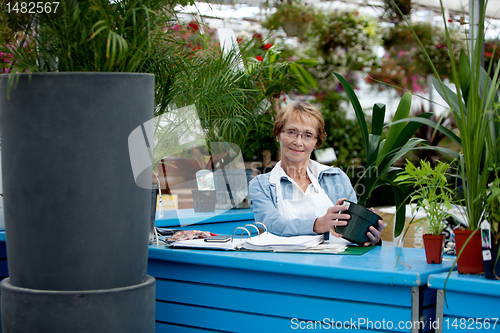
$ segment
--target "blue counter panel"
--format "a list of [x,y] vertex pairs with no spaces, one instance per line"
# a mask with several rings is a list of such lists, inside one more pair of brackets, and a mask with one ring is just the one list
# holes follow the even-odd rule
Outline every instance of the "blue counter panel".
[[[440,265],[426,265],[424,250],[404,248],[401,253],[395,248],[378,247],[361,256],[312,254],[243,252],[171,249],[160,246],[150,246],[148,274],[157,277],[157,302],[156,306],[157,332],[191,332],[204,331],[271,332],[292,331],[315,323],[323,329],[332,329],[332,323],[338,325],[343,324],[345,330],[361,329],[380,332],[409,332],[406,322],[425,314],[433,321],[435,310],[435,290],[427,293],[427,278],[430,274],[447,271],[453,262],[449,260]],[[415,291],[421,295],[419,302],[418,313],[412,313],[412,305],[415,301]]]
[[453,260],[443,260],[443,264],[435,265],[426,263],[425,253],[423,249],[403,248],[400,255],[399,248],[389,247],[377,247],[363,255],[335,255],[313,254],[283,253],[265,253],[245,251],[218,251],[173,249],[163,246],[149,246],[149,259],[187,264],[206,265],[236,269],[244,269],[267,272],[309,276],[317,278],[340,279],[356,282],[373,283],[384,285],[419,286],[427,285],[427,279],[430,274],[447,271],[452,266]]
[[437,317],[442,325],[442,332],[455,332],[462,331],[466,329],[476,332],[500,332],[500,281],[489,280],[485,279],[483,275],[477,275],[459,274],[453,271],[446,282],[448,274],[444,273],[430,275],[428,284],[429,288],[436,289],[438,294],[437,302],[442,310],[438,310]]
[[183,209],[179,210],[172,210],[164,211],[164,216],[160,219],[157,212],[156,214],[155,227],[165,227],[169,228],[184,227],[188,226],[192,229],[198,229],[195,225],[218,223],[233,222],[252,221],[249,223],[254,223],[254,215],[252,209],[241,209],[219,210],[215,210],[215,212],[205,213],[194,212],[194,209]]
[[[332,319],[323,319],[316,321],[302,321],[295,319],[275,317],[250,313],[244,313],[236,311],[225,311],[216,308],[193,306],[182,304],[177,304],[157,302],[157,313],[175,313],[179,314],[174,320],[178,322],[173,325],[188,327],[183,323],[190,323],[192,328],[200,329],[205,332],[210,331],[237,332],[241,333],[270,332],[290,332],[297,331],[301,326],[303,330],[309,326],[318,330],[332,330]],[[335,321],[334,323],[336,331],[354,331],[360,329],[364,332],[393,332],[388,330],[376,329],[379,324],[371,324],[370,329],[364,329],[359,326],[348,326],[344,327]],[[163,332],[181,332],[184,330],[176,330],[172,324],[169,329]],[[160,322],[157,325],[157,333],[164,330],[158,329]],[[380,328],[384,325],[380,323]],[[372,330],[371,326],[375,326]]]
[[[329,294],[335,294],[335,297],[342,300],[366,302],[367,295],[360,291],[361,283],[351,281],[323,278],[319,278],[297,275],[250,270],[215,267],[208,265],[194,265],[170,262],[167,269],[164,262],[154,260],[150,260],[148,264],[148,275],[154,273],[158,281],[166,280],[183,281],[187,283],[216,285],[228,288],[247,288],[251,290],[259,290],[272,293],[279,289],[281,293],[321,298]],[[411,302],[411,295],[406,287],[393,286],[390,294],[385,290],[380,289],[376,283],[366,283],[362,285],[370,291],[370,297],[376,299],[378,303],[397,306],[405,306]],[[166,294],[157,287],[157,296]],[[341,286],[338,281],[342,282]]]

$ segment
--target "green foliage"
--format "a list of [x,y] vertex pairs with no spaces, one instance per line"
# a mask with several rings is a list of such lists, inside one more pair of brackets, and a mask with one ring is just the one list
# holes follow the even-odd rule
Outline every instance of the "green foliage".
[[[500,132],[496,132],[495,125],[490,123],[493,117],[498,117],[492,103],[498,102],[498,83],[492,84],[486,72],[476,64],[469,62],[463,50],[460,55],[459,72],[454,73],[454,79],[458,94],[453,92],[438,80],[433,79],[433,83],[436,89],[449,105],[451,109],[460,132],[460,141],[462,152],[459,162],[461,175],[463,180],[465,201],[470,229],[474,230],[479,227],[484,207],[484,202],[481,198],[483,191],[486,187],[488,176],[488,166],[499,157],[493,154],[497,136]],[[498,74],[498,66],[495,78]],[[473,53],[473,58],[477,57]]]
[[175,95],[172,101],[177,105],[186,105],[195,104],[202,125],[206,132],[208,142],[217,142],[221,139],[242,146],[246,140],[245,135],[248,127],[254,121],[253,112],[262,99],[262,93],[256,86],[256,79],[251,75],[240,69],[238,64],[241,59],[237,53],[233,51],[226,55],[216,52],[208,52],[202,57],[193,57],[183,63],[183,70],[176,78]]
[[60,2],[60,14],[56,16],[48,16],[35,28],[33,36],[37,46],[34,54],[30,55],[22,47],[10,49],[20,69],[32,72],[77,71],[134,72],[143,69],[144,64],[152,53],[153,29],[162,17],[154,11],[160,11],[167,1],[137,0],[130,0],[118,1],[112,4],[105,0],[91,0],[78,2],[68,0]]
[[291,62],[281,60],[281,52],[276,44],[267,50],[262,61],[252,58],[247,58],[247,71],[249,75],[253,75],[258,78],[259,83],[265,98],[276,98],[280,96],[282,92],[288,92],[296,90],[302,93],[307,93],[310,87],[317,87],[317,82],[307,70],[302,66],[313,66],[317,64],[316,60],[306,59],[301,59]]
[[421,160],[419,168],[407,160],[405,171],[400,173],[398,177],[394,180],[396,184],[405,185],[409,185],[416,188],[410,195],[410,202],[415,205],[412,209],[413,215],[421,208],[426,214],[426,219],[428,223],[428,232],[433,235],[439,235],[443,230],[445,226],[444,220],[451,215],[447,212],[452,208],[452,204],[454,193],[448,186],[448,182],[447,178],[449,175],[447,171],[450,167],[450,164],[439,161],[434,169],[428,161]]
[[[363,206],[373,190],[381,186],[388,186],[392,188],[394,192],[397,210],[396,214],[395,237],[399,236],[404,228],[405,218],[404,191],[393,182],[397,172],[401,169],[392,166],[396,161],[412,150],[419,144],[426,141],[422,139],[411,138],[422,124],[407,118],[411,107],[411,95],[407,93],[402,98],[398,106],[386,139],[382,139],[382,133],[384,125],[385,109],[385,104],[375,104],[373,108],[372,123],[372,129],[370,134],[368,131],[368,127],[365,116],[358,99],[352,88],[346,80],[339,73],[334,73],[345,89],[354,108],[360,129],[367,158],[365,170],[360,180],[362,183],[362,188],[358,202]],[[426,119],[432,114],[426,113],[413,118],[421,118]]]
[[[1,52],[13,55],[14,70],[21,73],[78,71],[97,72],[142,72],[156,74],[156,114],[163,113],[175,92],[172,89],[175,76],[183,66],[177,65],[183,56],[178,54],[175,47],[168,48],[162,47],[163,37],[159,32],[167,20],[171,19],[173,14],[168,11],[172,6],[172,2],[165,0],[125,0],[113,2],[106,0],[88,0],[84,1],[62,0],[59,5],[57,15],[42,15],[38,18],[41,23],[31,28],[24,26],[23,38],[37,47],[26,47],[19,37],[15,43],[3,42],[0,48]],[[9,76],[9,86],[15,84],[16,76]]]
[[245,144],[242,149],[245,153],[245,160],[252,160],[257,159],[262,161],[262,150],[268,150],[273,155],[277,152],[279,145],[273,135],[274,117],[269,113],[265,113],[257,116],[254,126],[248,128]]

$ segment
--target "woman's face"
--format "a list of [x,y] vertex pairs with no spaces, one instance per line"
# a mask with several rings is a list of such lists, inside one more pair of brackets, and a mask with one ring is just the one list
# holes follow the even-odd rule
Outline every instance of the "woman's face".
[[[311,118],[306,116],[305,117],[291,116],[286,122],[278,138],[277,138],[281,148],[281,158],[284,162],[301,163],[308,164],[312,152],[317,142],[317,135],[318,135],[315,122]],[[298,136],[294,139],[294,134]]]

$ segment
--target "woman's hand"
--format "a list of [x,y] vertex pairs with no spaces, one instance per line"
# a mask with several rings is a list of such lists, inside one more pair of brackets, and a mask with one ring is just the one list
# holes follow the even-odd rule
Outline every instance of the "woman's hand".
[[342,211],[347,210],[346,206],[342,204],[345,198],[337,200],[334,206],[328,208],[327,212],[324,216],[317,218],[315,222],[313,227],[313,231],[319,234],[327,232],[336,237],[342,237],[342,235],[336,232],[335,229],[336,226],[343,226],[347,225],[347,220],[350,219],[350,215],[346,214],[341,214]]
[[[366,235],[371,240],[366,242],[365,241],[364,246],[376,245],[380,240],[383,230],[383,221],[379,219],[378,224],[378,229],[376,229],[372,226],[369,227],[369,233],[368,231]],[[375,213],[374,209],[370,208],[371,211]]]

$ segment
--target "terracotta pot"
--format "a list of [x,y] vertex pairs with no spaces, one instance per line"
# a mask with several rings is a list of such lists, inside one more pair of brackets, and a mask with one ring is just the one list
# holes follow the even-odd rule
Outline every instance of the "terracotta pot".
[[[478,230],[471,239],[470,239],[461,255],[458,258],[457,268],[459,273],[479,274],[484,272],[484,269],[482,255],[481,234]],[[455,229],[454,231],[456,243],[456,249],[457,257],[460,252],[464,244],[473,232],[470,230]]]
[[429,264],[439,264],[442,262],[443,254],[443,250],[445,239],[445,234],[436,235],[426,234],[423,237],[424,244],[427,262]]

